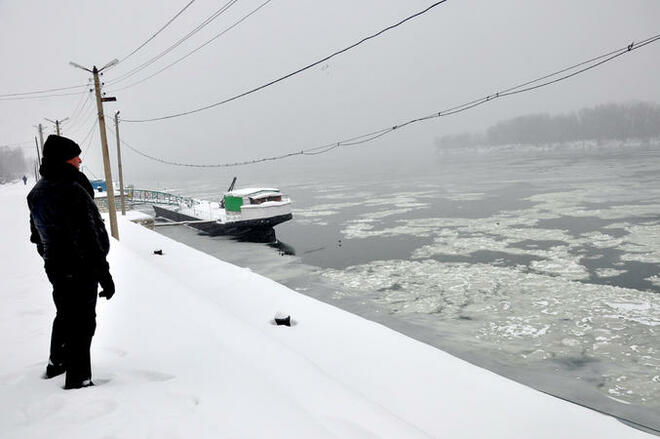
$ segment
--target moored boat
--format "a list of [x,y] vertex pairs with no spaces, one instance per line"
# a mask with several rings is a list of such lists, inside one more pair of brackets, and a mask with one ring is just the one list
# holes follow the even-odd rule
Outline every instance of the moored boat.
[[178,223],[186,224],[212,236],[219,235],[226,235],[243,236],[255,234],[263,235],[277,225],[292,219],[291,200],[276,188],[255,187],[227,191],[220,202],[191,199],[176,206],[169,206],[165,207],[153,204],[156,216]]

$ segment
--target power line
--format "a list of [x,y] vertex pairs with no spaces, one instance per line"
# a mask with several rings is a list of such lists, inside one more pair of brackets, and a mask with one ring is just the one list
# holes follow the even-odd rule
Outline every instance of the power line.
[[166,28],[177,18],[196,0],[192,0],[187,4],[155,33],[139,46],[130,53],[120,60],[120,63],[124,61],[141,49],[151,41]]
[[358,46],[369,40],[376,38],[385,33],[425,13],[448,0],[440,0],[425,9],[407,17],[400,21],[362,39],[357,42],[350,45],[308,65],[253,89],[239,94],[232,97],[203,107],[188,111],[165,116],[147,119],[124,119],[124,122],[135,123],[158,121],[188,115],[219,106],[254,93],[305,71]]
[[68,118],[67,119],[72,122],[74,115],[77,116],[78,111],[83,109],[82,108],[82,107],[86,102],[85,98],[89,99],[89,94],[85,95],[86,94],[81,94],[81,98],[76,104],[72,112]]
[[72,130],[74,126],[77,126],[80,121],[85,120],[87,116],[83,116],[88,112],[88,106],[91,102],[92,93],[90,92],[86,94],[85,99],[79,107],[75,109],[71,116],[70,116],[67,124],[69,130]]
[[75,89],[88,86],[85,83],[80,85],[48,89],[35,91],[0,94],[0,98],[16,97],[21,96],[31,95],[38,94],[55,92],[59,91]]
[[86,126],[87,126],[90,121],[94,119],[98,116],[96,109],[92,107],[88,109],[84,116],[77,120],[72,126],[68,127],[69,136],[71,136],[75,133],[77,133]]
[[82,114],[82,113],[90,99],[91,93],[82,94],[80,100],[75,107],[68,119],[69,119],[68,124],[71,125],[75,123],[77,117]]
[[480,98],[424,116],[412,119],[405,122],[336,142],[274,156],[238,162],[214,164],[193,164],[170,161],[146,154],[122,140],[120,141],[135,153],[152,160],[169,165],[185,167],[206,168],[233,167],[242,166],[283,159],[300,155],[316,155],[323,154],[341,147],[354,146],[370,142],[407,126],[436,118],[449,116],[469,110],[500,98],[528,92],[542,88],[576,76],[603,65],[621,56],[660,40],[660,34],[642,40],[638,43],[632,43],[622,48],[574,65]]
[[[83,157],[86,157],[86,155],[91,146],[96,135],[96,131],[94,130],[93,129],[93,134],[89,137],[89,141],[82,154]],[[96,122],[92,128],[96,128],[97,124]]]
[[88,172],[92,175],[93,179],[97,180],[99,179],[93,172],[89,166],[84,165],[82,166],[83,170],[83,171]]
[[108,81],[108,85],[116,84],[127,79],[155,62],[173,50],[213,21],[237,2],[239,0],[231,0],[228,2],[206,19],[199,25],[185,36],[159,54],[137,67],[124,74],[118,78],[110,81]]
[[228,32],[254,14],[273,0],[267,0],[233,24],[187,54],[181,57],[152,74],[134,83],[117,89],[111,90],[113,92],[124,90],[144,82],[152,78],[190,56]]
[[63,93],[53,94],[40,95],[30,96],[6,97],[0,97],[0,101],[8,101],[25,100],[38,99],[55,97],[79,95],[86,92],[76,92]]
[[95,137],[91,134],[93,133],[98,124],[98,119],[96,119],[83,139],[83,140],[78,143],[84,145],[87,140],[89,139],[89,143],[82,154],[84,156],[85,156],[92,142],[93,137]]

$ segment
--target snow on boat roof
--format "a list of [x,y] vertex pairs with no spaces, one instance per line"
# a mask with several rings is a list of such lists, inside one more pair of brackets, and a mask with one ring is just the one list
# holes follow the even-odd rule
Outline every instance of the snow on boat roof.
[[275,188],[264,188],[254,187],[251,188],[238,189],[230,192],[226,192],[225,195],[240,197],[243,197],[258,193],[265,192],[271,192],[279,194],[280,193],[279,189]]

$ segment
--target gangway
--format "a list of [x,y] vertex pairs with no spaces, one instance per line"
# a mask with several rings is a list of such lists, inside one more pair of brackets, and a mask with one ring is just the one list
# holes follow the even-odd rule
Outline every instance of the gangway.
[[126,199],[133,204],[151,204],[174,205],[179,205],[184,204],[190,206],[194,205],[194,200],[189,197],[185,197],[165,192],[142,189],[137,189],[130,187],[126,191]]
[[[125,201],[130,205],[185,205],[191,208],[195,202],[192,198],[180,196],[175,194],[159,191],[143,189],[137,189],[130,186],[124,190]],[[95,202],[101,211],[108,211],[107,201],[107,197],[102,195],[95,197]],[[120,200],[119,193],[115,192],[115,202],[118,207]]]

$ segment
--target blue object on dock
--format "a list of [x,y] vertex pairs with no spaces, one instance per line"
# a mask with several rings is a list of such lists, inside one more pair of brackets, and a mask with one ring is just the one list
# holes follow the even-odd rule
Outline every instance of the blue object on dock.
[[92,186],[96,192],[107,192],[107,188],[106,183],[104,180],[91,180],[90,182]]

